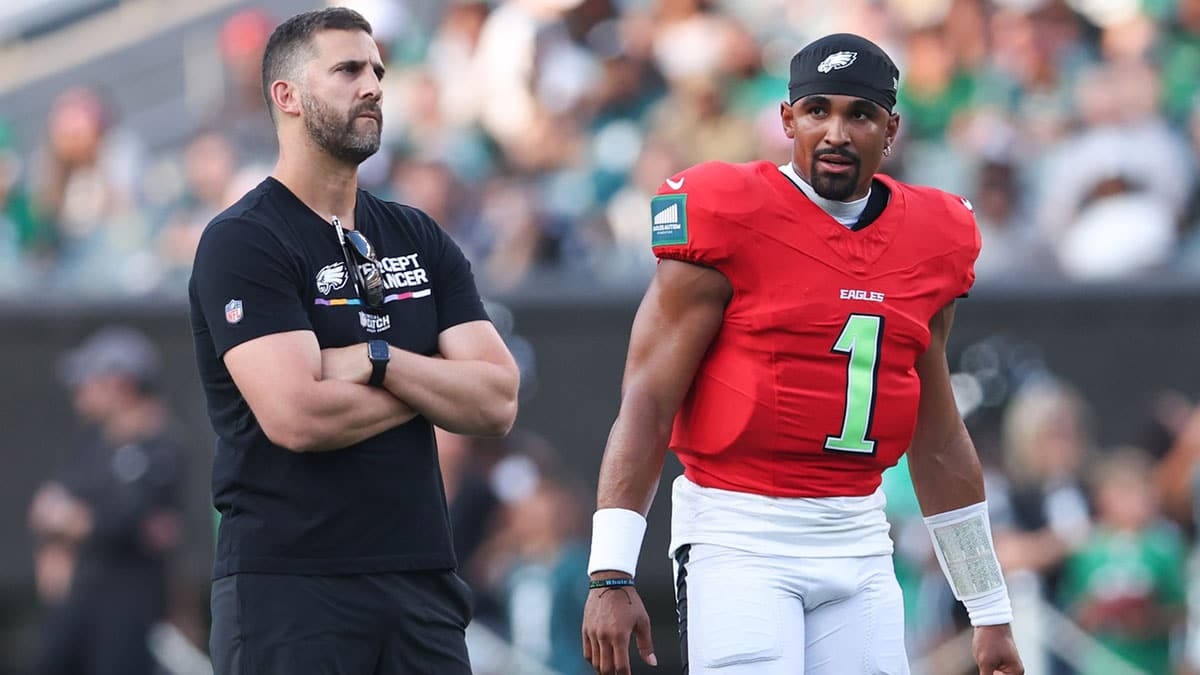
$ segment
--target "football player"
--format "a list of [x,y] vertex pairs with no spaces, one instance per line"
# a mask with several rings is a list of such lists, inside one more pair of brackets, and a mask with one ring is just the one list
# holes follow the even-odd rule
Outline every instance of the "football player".
[[896,140],[898,68],[878,46],[859,36],[839,33],[814,41],[792,57],[788,100],[781,105],[781,123],[794,148],[790,164],[705,162],[667,179],[652,202],[652,244],[660,263],[634,320],[618,416],[608,440],[599,477],[583,634],[583,653],[600,673],[629,673],[631,633],[645,662],[655,664],[648,617],[633,584],[646,518],[669,446],[686,469],[673,485],[672,537],[684,672],[729,675],[907,673],[901,594],[893,569],[880,475],[908,450],[912,477],[943,570],[975,627],[974,653],[981,674],[1024,672],[1010,632],[1011,612],[1007,589],[993,548],[980,464],[953,400],[945,351],[956,300],[971,288],[980,241],[969,201],[937,190],[903,184],[877,171]]

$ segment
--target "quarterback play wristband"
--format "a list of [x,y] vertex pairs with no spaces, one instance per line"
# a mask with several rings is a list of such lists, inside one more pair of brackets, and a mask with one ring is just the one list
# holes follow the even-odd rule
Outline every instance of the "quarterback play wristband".
[[991,533],[986,501],[927,517],[924,521],[930,533],[937,559],[957,599],[964,603],[973,626],[996,625],[1012,622],[1012,614],[1007,589],[996,555]]
[[618,571],[634,576],[646,527],[646,520],[639,512],[618,508],[598,509],[593,516],[592,543],[588,569],[589,574],[599,571]]
[[589,582],[589,590],[614,588],[621,587],[630,587],[635,586],[635,581],[631,578],[611,578],[607,579],[593,580]]

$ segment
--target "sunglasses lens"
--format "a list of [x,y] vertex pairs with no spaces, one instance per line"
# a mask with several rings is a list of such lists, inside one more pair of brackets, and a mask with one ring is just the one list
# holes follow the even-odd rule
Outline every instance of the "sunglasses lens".
[[373,262],[376,260],[375,252],[372,244],[360,233],[354,230],[350,230],[346,232],[348,240],[354,248],[357,253],[364,258]]
[[[346,261],[352,271],[358,288],[366,296],[361,298],[370,307],[377,308],[383,305],[383,284],[380,270],[377,262],[373,245],[360,233],[354,230],[343,230],[346,242],[350,244],[349,248],[357,255],[360,264],[351,264],[348,256]],[[342,251],[348,251],[345,246]]]

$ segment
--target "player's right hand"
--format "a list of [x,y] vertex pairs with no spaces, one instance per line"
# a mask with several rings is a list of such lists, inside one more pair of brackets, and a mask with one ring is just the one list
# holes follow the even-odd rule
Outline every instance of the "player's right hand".
[[629,648],[631,634],[635,637],[640,655],[647,664],[656,667],[657,661],[653,651],[649,618],[639,595],[633,585],[590,590],[585,606],[583,620],[582,643],[584,656],[600,675],[629,675],[631,671]]

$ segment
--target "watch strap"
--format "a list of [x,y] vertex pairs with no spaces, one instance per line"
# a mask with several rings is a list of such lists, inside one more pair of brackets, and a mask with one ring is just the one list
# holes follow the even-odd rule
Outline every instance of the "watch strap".
[[386,354],[389,348],[385,340],[371,340],[368,345],[368,355],[371,361],[372,367],[372,371],[367,384],[374,387],[382,386],[390,358],[376,358],[375,354],[381,351]]

